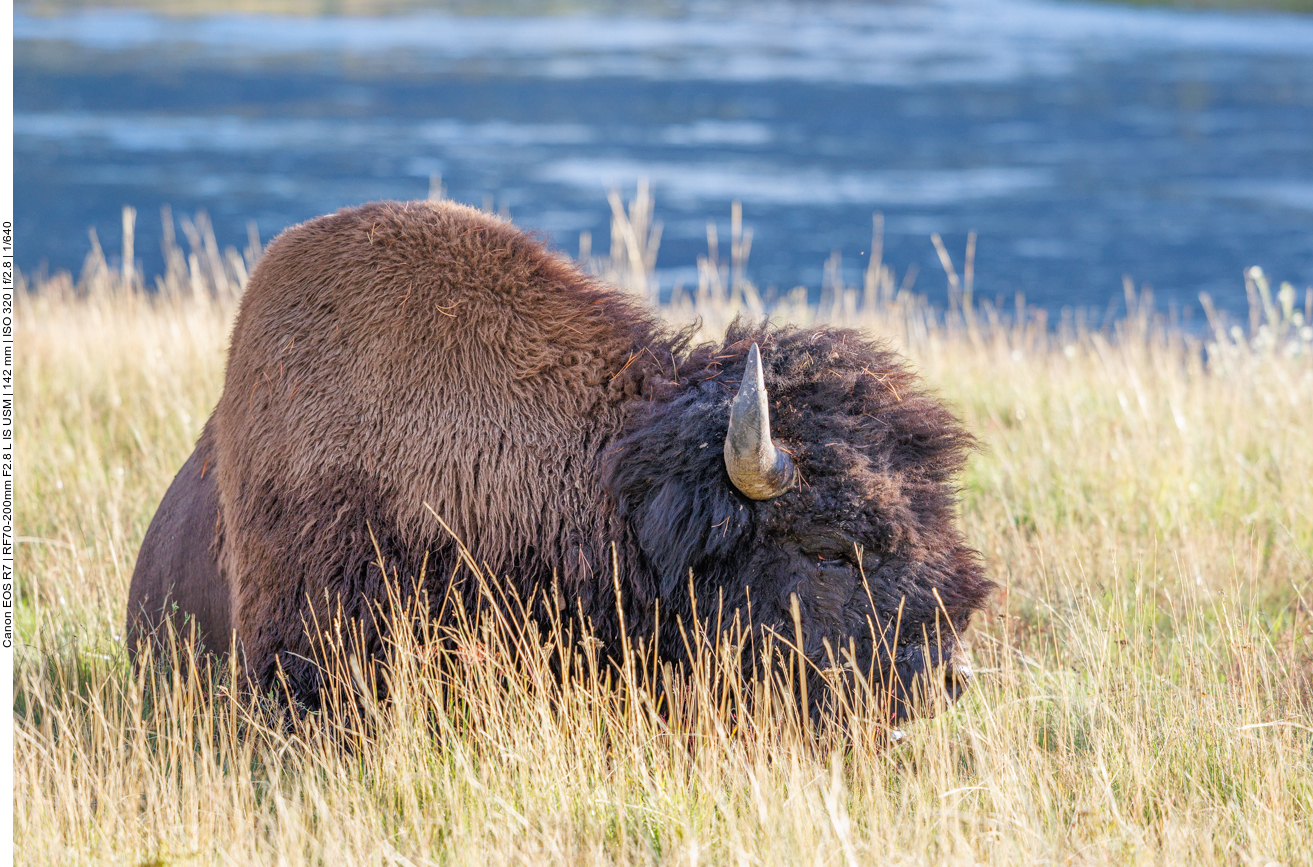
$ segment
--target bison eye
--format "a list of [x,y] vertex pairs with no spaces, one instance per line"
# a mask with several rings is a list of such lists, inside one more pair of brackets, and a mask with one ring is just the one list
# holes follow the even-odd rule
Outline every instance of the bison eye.
[[806,540],[801,546],[803,554],[821,564],[844,564],[857,565],[862,562],[863,550],[862,545],[845,540]]

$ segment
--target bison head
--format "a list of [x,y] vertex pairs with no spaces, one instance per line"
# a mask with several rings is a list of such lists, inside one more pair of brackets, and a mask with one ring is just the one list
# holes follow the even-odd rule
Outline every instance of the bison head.
[[[717,610],[722,625],[738,617],[756,641],[771,633],[791,647],[799,638],[809,665],[808,691],[813,713],[823,710],[837,681],[861,686],[893,724],[928,710],[922,691],[931,684],[954,698],[965,680],[958,639],[992,587],[954,522],[957,476],[974,441],[945,406],[924,391],[898,355],[848,329],[749,329],[736,323],[721,346],[696,349],[680,367],[678,381],[654,392],[652,401],[613,453],[611,487],[655,585],[666,620]],[[679,655],[679,639],[664,636],[668,654]]]

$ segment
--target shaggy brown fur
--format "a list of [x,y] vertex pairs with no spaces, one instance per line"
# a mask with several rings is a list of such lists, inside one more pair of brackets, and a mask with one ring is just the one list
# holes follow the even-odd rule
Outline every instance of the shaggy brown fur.
[[[379,203],[339,212],[290,229],[274,240],[252,277],[234,329],[224,393],[211,421],[222,532],[219,564],[231,588],[232,622],[252,675],[271,685],[280,667],[298,698],[314,703],[320,679],[306,625],[341,610],[363,627],[372,653],[383,653],[372,615],[386,594],[377,554],[437,608],[459,566],[453,532],[505,586],[524,598],[553,584],[564,607],[587,618],[609,653],[618,653],[620,601],[632,635],[651,634],[653,609],[691,625],[690,569],[698,597],[750,615],[757,632],[793,636],[791,597],[798,596],[807,656],[826,668],[826,647],[855,649],[865,675],[888,684],[894,719],[913,712],[904,682],[951,656],[959,633],[991,588],[953,523],[954,478],[971,440],[942,405],[925,394],[897,357],[852,331],[734,326],[723,344],[691,348],[632,301],[588,277],[503,220],[451,203]],[[794,457],[800,484],[773,500],[753,501],[732,487],[720,448],[749,346],[760,343],[776,442]],[[660,651],[670,659],[684,655],[677,629],[662,629]],[[620,600],[613,589],[613,557],[619,568]]]
[[384,596],[371,533],[403,576],[418,576],[425,552],[430,556],[427,574],[450,575],[454,543],[424,506],[430,507],[494,574],[518,580],[526,591],[558,570],[566,592],[589,604],[597,589],[609,587],[609,544],[623,534],[600,486],[602,450],[622,429],[629,402],[650,390],[645,381],[672,367],[675,345],[636,304],[593,282],[507,222],[455,204],[385,203],[347,210],[292,228],[273,242],[253,275],[234,328],[224,392],[214,415],[219,493],[227,530],[221,563],[234,580],[233,625],[259,679],[269,683],[280,660],[295,688],[314,691],[315,677],[302,625],[312,599],[321,617],[340,603],[349,616],[365,619]]

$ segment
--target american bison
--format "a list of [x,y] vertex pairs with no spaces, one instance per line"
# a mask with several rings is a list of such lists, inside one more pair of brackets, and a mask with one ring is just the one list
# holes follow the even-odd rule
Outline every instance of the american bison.
[[[954,522],[955,482],[973,441],[945,405],[925,392],[899,356],[853,330],[735,323],[722,342],[696,345],[629,297],[594,280],[504,220],[454,203],[365,204],[290,228],[273,241],[252,275],[234,327],[223,395],[193,456],[167,495],[146,538],[134,577],[128,628],[136,641],[167,618],[194,623],[211,647],[227,648],[230,625],[249,672],[265,686],[283,677],[296,698],[314,704],[322,680],[306,625],[345,613],[380,656],[383,638],[372,614],[387,592],[379,557],[415,591],[441,601],[459,568],[458,537],[505,589],[526,600],[545,587],[571,615],[586,618],[605,651],[618,658],[622,607],[629,636],[651,637],[658,604],[661,623],[695,627],[695,602],[792,643],[799,625],[805,654],[820,670],[845,662],[887,696],[892,721],[918,712],[908,685],[933,673],[953,695],[961,685],[957,639],[992,587]],[[687,653],[678,628],[661,627],[657,652],[674,661]],[[825,693],[817,674],[810,693],[815,712]]]

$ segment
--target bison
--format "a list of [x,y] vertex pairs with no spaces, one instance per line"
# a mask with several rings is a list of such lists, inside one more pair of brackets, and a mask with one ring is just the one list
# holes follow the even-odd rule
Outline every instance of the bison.
[[891,723],[921,710],[910,684],[933,675],[952,696],[962,685],[958,638],[993,586],[954,522],[956,478],[974,441],[943,403],[930,396],[898,355],[851,329],[734,323],[722,342],[700,344],[504,220],[452,202],[384,202],[348,209],[289,228],[273,241],[253,273],[234,326],[223,394],[193,454],[167,494],[143,543],[130,594],[129,631],[134,645],[170,618],[221,651],[235,638],[249,674],[266,687],[281,680],[298,700],[314,705],[322,678],[308,625],[345,614],[380,658],[385,637],[373,614],[388,590],[381,562],[431,600],[443,600],[461,562],[458,538],[509,594],[525,599],[550,586],[559,607],[585,619],[607,655],[619,659],[621,637],[655,638],[660,657],[682,661],[688,646],[671,621],[698,629],[696,601],[719,608],[721,622],[751,623],[752,636],[800,637],[813,671],[812,712],[825,700],[820,674],[839,658],[885,695]]
[[216,547],[219,513],[217,490],[207,472],[214,466],[211,427],[207,424],[193,452],[170,485],[143,539],[130,585],[126,629],[129,650],[135,658],[144,640],[165,637],[167,622],[177,635],[194,640],[199,648],[226,653],[231,639],[230,590],[219,569]]

